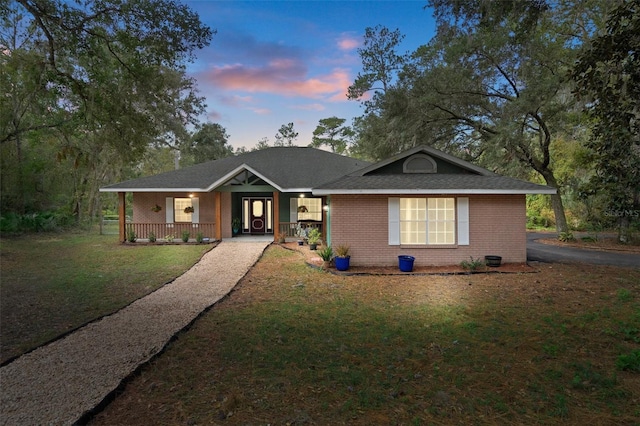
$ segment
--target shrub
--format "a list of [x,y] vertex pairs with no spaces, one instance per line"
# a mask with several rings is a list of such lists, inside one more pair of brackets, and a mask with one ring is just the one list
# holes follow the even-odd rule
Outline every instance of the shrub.
[[327,246],[322,249],[323,250],[318,251],[319,256],[321,257],[323,261],[330,261],[333,257],[333,251],[332,247],[328,246]]
[[343,245],[338,245],[335,250],[335,253],[336,257],[347,258],[345,257],[350,257],[350,247],[347,245],[341,244]]
[[148,237],[149,242],[156,242],[156,236],[154,232],[149,232]]
[[463,269],[471,272],[475,271],[480,268],[483,264],[483,262],[479,259],[481,258],[475,259],[471,256],[469,261],[465,260],[461,261],[460,265]]
[[134,227],[128,227],[127,234],[127,241],[132,243],[137,241],[137,236],[133,228]]
[[564,242],[569,242],[576,241],[576,239],[573,234],[573,233],[569,231],[567,232],[561,232],[558,236],[558,240]]
[[186,231],[186,230],[182,232],[182,238],[181,236],[182,241],[186,243],[187,242],[189,241],[190,235],[189,231]]
[[196,242],[199,243],[203,243],[204,241],[204,234],[202,232],[198,232],[196,236]]

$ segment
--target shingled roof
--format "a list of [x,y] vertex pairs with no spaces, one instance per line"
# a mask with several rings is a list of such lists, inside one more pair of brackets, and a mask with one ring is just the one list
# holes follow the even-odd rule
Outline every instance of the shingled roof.
[[[556,188],[498,175],[488,170],[433,148],[425,146],[419,146],[378,163],[369,166],[315,187],[313,191],[313,195],[348,194],[527,194],[556,194]],[[450,164],[459,169],[460,173],[388,173],[388,167],[394,164],[400,164],[409,158],[416,155],[425,155],[435,158],[440,162]]]
[[267,149],[255,151],[199,164],[189,167],[152,176],[127,181],[100,188],[104,192],[167,192],[178,191],[201,192],[210,191],[225,184],[239,174],[248,171],[257,176],[268,184],[282,192],[309,191],[316,186],[370,165],[368,162],[309,147],[273,147]]

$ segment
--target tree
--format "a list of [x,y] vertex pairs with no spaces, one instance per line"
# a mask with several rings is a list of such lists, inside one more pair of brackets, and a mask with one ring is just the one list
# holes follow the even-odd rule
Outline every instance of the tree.
[[[51,170],[55,161],[71,161],[79,182],[123,174],[117,168],[137,163],[148,148],[158,143],[176,145],[187,137],[187,128],[204,108],[203,99],[196,95],[194,80],[186,76],[185,63],[193,59],[193,52],[209,43],[212,33],[187,7],[174,0],[137,0],[129,2],[110,0],[91,2],[70,2],[21,0],[3,2],[0,17],[0,60],[3,72],[0,77],[0,92],[7,94],[7,102],[0,103],[0,144],[5,154],[15,156],[18,166],[2,173],[2,178],[15,179],[6,173],[18,173],[17,182],[28,182],[38,177],[18,174],[37,173],[44,176],[46,168],[35,169],[20,165],[24,156],[23,149],[41,153],[53,151],[55,155],[43,160]],[[15,193],[11,203],[2,203],[3,210],[26,210],[20,199],[24,185],[10,188]],[[80,191],[64,195],[79,204]],[[38,142],[53,145],[53,150],[37,149]],[[89,163],[96,173],[82,166],[85,158]],[[105,182],[91,182],[90,188],[97,188]],[[63,199],[50,193],[50,199]],[[103,167],[112,168],[109,172],[101,171]]]
[[629,243],[629,226],[633,218],[638,218],[640,209],[640,0],[632,0],[623,3],[613,11],[607,19],[606,32],[584,47],[571,74],[577,85],[576,96],[587,101],[586,107],[594,123],[592,134],[587,146],[591,151],[596,172],[591,178],[589,190],[592,194],[605,194],[608,198],[608,214],[618,218],[618,242]]
[[380,95],[386,93],[397,73],[401,70],[404,63],[405,57],[397,54],[396,49],[404,38],[398,29],[392,31],[385,27],[379,25],[375,27],[369,27],[365,28],[364,47],[356,49],[362,61],[363,73],[358,73],[354,84],[348,88],[348,99],[362,99],[365,94],[370,91],[374,91],[373,98],[363,101],[368,113],[377,110],[380,99]]
[[276,142],[275,140],[274,146],[293,146],[293,142],[297,139],[299,133],[295,131],[293,127],[294,125],[293,123],[289,123],[286,125],[282,125],[279,130],[275,136]]
[[331,148],[332,152],[343,154],[347,153],[347,146],[351,141],[355,134],[352,128],[348,126],[344,126],[346,119],[335,117],[332,117],[319,120],[319,123],[313,133],[312,143],[309,145],[312,147],[318,148],[325,145]]
[[[553,7],[542,1],[494,2],[475,0],[432,0],[429,5],[434,8],[438,33],[428,44],[417,49],[406,62],[396,82],[386,89],[378,104],[377,119],[370,121],[380,128],[378,121],[382,120],[387,141],[392,144],[395,151],[419,144],[428,143],[446,151],[480,163],[494,170],[517,175],[526,175],[526,169],[531,169],[540,174],[548,185],[558,188],[559,193],[551,197],[557,229],[564,232],[568,229],[561,194],[562,189],[555,175],[550,148],[554,135],[563,132],[568,134],[567,114],[574,114],[576,109],[566,72],[585,36],[583,28],[599,28],[599,15],[608,5],[607,1],[596,2],[562,1],[553,3]],[[372,149],[380,150],[381,143],[378,139]]]
[[233,147],[227,144],[229,136],[221,125],[216,123],[205,123],[199,127],[190,139],[182,148],[181,165],[190,165],[232,156],[234,154]]

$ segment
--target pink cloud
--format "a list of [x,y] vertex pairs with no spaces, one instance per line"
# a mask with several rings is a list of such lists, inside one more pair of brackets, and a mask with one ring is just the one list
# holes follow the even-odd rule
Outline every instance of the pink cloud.
[[312,104],[301,105],[297,105],[290,107],[293,109],[299,110],[316,111],[323,111],[327,108],[323,105],[318,103],[314,103]]
[[340,39],[336,42],[340,50],[345,50],[349,51],[357,48],[361,45],[361,41],[358,39],[353,37],[347,36],[343,36],[345,37]]
[[216,87],[225,90],[237,90],[252,93],[270,93],[285,96],[298,96],[316,99],[323,98],[328,96],[333,98],[337,93],[344,94],[351,83],[348,72],[338,68],[329,73],[314,77],[308,77],[306,68],[301,62],[290,59],[277,59],[271,61],[263,67],[250,67],[240,64],[227,65],[216,67],[202,73],[199,78]]

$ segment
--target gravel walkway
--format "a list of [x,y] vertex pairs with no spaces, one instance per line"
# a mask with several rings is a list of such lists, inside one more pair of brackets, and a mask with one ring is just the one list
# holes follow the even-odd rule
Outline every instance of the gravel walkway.
[[223,241],[183,275],[149,295],[138,300],[114,314],[90,324],[63,338],[20,357],[0,370],[0,421],[2,425],[73,424],[84,414],[93,409],[129,375],[141,364],[146,362],[163,348],[174,335],[185,327],[203,311],[226,295],[258,260],[270,242],[239,242]]

